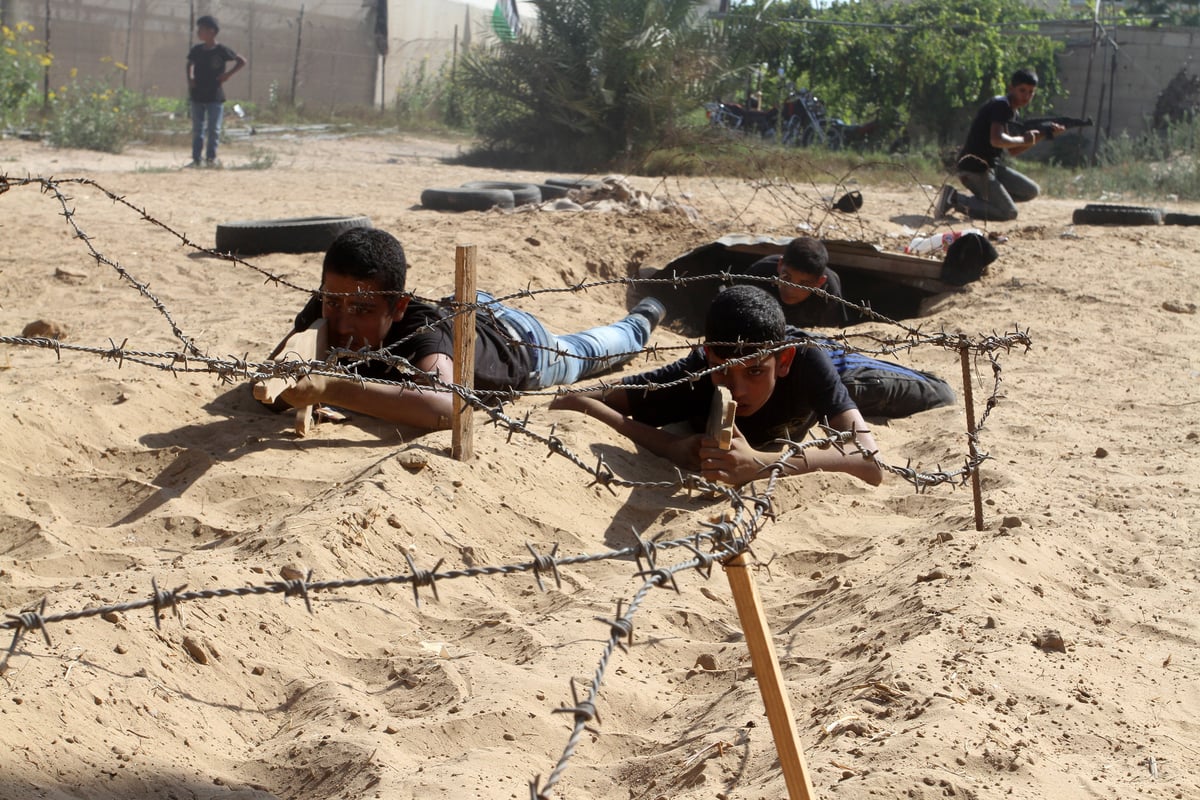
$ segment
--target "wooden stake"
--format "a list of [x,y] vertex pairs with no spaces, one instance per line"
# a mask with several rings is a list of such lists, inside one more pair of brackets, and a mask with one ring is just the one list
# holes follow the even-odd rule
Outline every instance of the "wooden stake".
[[[455,298],[459,305],[460,313],[454,318],[454,383],[469,390],[474,388],[476,293],[476,245],[458,245],[456,249]],[[451,455],[455,460],[466,461],[473,458],[473,423],[472,408],[456,393],[453,398],[452,441]]]
[[729,389],[725,386],[718,386],[714,392],[711,403],[706,435],[716,440],[720,449],[727,450],[731,447],[736,410],[736,404],[733,400]]
[[[327,331],[324,319],[318,319],[308,329],[295,333],[278,346],[272,357],[281,353],[295,354],[296,360],[310,362],[324,359],[328,350]],[[256,400],[268,404],[274,403],[282,392],[296,385],[295,379],[290,377],[284,378],[275,377],[253,385],[253,394]],[[305,436],[311,432],[313,425],[312,406],[297,407],[295,414],[295,430],[298,435]]]
[[[747,554],[743,552],[723,563],[725,568],[748,647],[791,800],[812,800],[814,795],[807,773],[782,675],[756,585],[746,560]],[[706,434],[717,440],[721,449],[730,449],[736,411],[736,405],[727,386],[718,386],[714,392]]]
[[754,578],[744,552],[725,562],[724,566],[744,633],[784,776],[790,800],[812,800],[815,796],[808,776],[783,678]]
[[[978,455],[975,419],[973,405],[972,382],[969,349],[963,346],[960,350],[960,358],[962,369],[964,402],[967,425],[969,455],[973,463]],[[975,522],[976,531],[981,531],[985,530],[983,515],[980,471],[977,463],[971,475]]]

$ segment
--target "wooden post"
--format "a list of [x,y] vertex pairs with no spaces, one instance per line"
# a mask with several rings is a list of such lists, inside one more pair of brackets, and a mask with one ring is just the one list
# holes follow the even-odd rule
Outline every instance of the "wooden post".
[[[327,329],[323,318],[315,321],[308,329],[295,333],[278,347],[272,357],[281,352],[293,353],[298,360],[308,362],[317,361],[325,358],[328,348]],[[253,396],[262,403],[273,404],[282,392],[295,385],[295,380],[290,378],[271,378],[264,382],[255,384],[253,388]],[[305,436],[312,432],[313,422],[312,406],[296,407],[295,418],[295,430],[298,435]]]
[[[476,245],[458,245],[456,249],[455,282],[455,298],[459,306],[459,312],[454,319],[454,383],[470,391],[474,388],[476,280]],[[456,393],[453,398],[452,441],[451,455],[455,460],[466,461],[473,458],[473,419],[471,406]]]
[[[969,349],[965,346],[960,349],[960,356],[963,378],[963,388],[964,402],[967,425],[969,454],[973,463],[978,455],[973,399]],[[971,474],[975,521],[976,531],[985,530],[984,525],[979,467],[976,462]]]
[[735,556],[724,564],[763,700],[785,780],[790,800],[812,800],[815,796],[808,776],[783,678],[755,582],[744,552]]
[[302,4],[299,10],[299,15],[297,21],[297,35],[293,66],[291,78],[290,104],[295,107],[297,100],[296,96],[298,77],[302,47],[302,34],[304,11],[304,5]]

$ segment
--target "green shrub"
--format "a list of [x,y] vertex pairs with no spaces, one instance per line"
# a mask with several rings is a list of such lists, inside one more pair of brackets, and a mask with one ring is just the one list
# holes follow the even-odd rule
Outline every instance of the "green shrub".
[[20,22],[13,28],[0,25],[0,128],[18,125],[24,122],[28,112],[37,105],[41,98],[39,87],[44,70],[52,64],[52,55],[43,52],[42,43],[32,37],[35,28],[28,23]]
[[[57,147],[73,147],[119,154],[130,141],[142,136],[146,129],[150,111],[150,103],[144,95],[119,87],[113,87],[102,81],[83,82],[76,80],[76,71],[72,70],[71,82],[51,95],[51,113],[47,121],[45,132],[51,144]],[[117,69],[124,69],[124,65],[116,64]]]

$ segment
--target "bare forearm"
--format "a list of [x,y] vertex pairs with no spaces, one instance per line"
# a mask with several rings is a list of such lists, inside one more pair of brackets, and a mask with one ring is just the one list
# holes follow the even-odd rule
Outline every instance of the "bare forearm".
[[295,388],[284,393],[281,398],[293,406],[300,406],[321,403],[339,407],[388,421],[429,430],[448,429],[453,411],[452,395],[448,392],[431,389],[405,388],[374,383],[362,383],[352,380],[328,378],[319,382],[303,381]]
[[577,411],[597,419],[638,445],[661,457],[666,458],[686,469],[698,469],[698,460],[694,454],[689,454],[683,446],[683,438],[635,420],[596,397],[581,395],[563,395],[552,401],[551,407]]

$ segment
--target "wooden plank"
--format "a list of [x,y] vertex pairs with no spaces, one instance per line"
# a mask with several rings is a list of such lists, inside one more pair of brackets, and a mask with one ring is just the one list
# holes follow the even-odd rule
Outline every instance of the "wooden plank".
[[729,389],[725,386],[717,386],[713,394],[707,426],[707,435],[716,440],[720,449],[727,450],[731,447],[736,410],[736,404],[733,400]]
[[958,288],[941,281],[943,264],[941,260],[907,254],[886,252],[871,243],[830,240],[824,242],[829,255],[830,267],[844,267],[877,273],[898,279],[915,278],[930,281],[934,285],[947,287],[941,291],[948,291]]
[[[323,360],[328,350],[327,331],[324,319],[318,319],[306,330],[297,332],[284,341],[275,352],[284,354],[298,361],[309,362]],[[277,377],[253,384],[253,394],[256,399],[267,404],[275,403],[281,393],[296,385],[296,380],[291,377]],[[302,436],[308,435],[312,428],[312,406],[296,408],[295,431]]]
[[[456,249],[455,296],[461,311],[454,319],[453,343],[454,347],[453,371],[455,384],[471,391],[474,386],[476,295],[476,245],[458,245]],[[460,461],[470,460],[473,456],[473,419],[472,408],[456,393],[453,398],[452,437],[451,457]]]
[[731,589],[774,740],[790,800],[812,800],[815,796],[807,771],[788,695],[759,594],[744,551],[723,564]]

